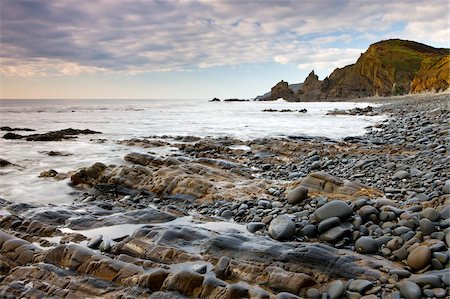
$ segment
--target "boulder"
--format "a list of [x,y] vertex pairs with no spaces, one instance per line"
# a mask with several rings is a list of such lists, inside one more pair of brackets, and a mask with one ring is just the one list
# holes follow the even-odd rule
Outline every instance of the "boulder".
[[295,225],[294,223],[289,216],[285,215],[281,215],[272,220],[269,226],[269,233],[272,238],[276,240],[288,240],[292,238],[294,236],[295,232]]

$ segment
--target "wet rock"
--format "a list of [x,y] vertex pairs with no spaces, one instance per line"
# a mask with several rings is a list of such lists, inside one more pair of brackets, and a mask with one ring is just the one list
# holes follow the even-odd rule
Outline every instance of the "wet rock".
[[0,159],[0,167],[6,167],[14,164],[12,164],[12,163],[4,159]]
[[102,242],[103,241],[103,237],[104,236],[101,235],[97,236],[98,237],[92,239],[88,242],[87,247],[93,249],[97,249]]
[[337,217],[341,219],[345,219],[352,215],[353,212],[349,205],[348,205],[344,202],[338,200],[334,200],[332,201],[327,203],[321,207],[316,210],[313,214],[315,219],[318,221],[322,221],[329,218],[333,217]]
[[287,200],[289,204],[297,204],[302,202],[306,199],[308,198],[308,189],[304,187],[300,186],[299,186],[289,192],[287,196]]
[[75,185],[84,184],[93,185],[96,180],[101,176],[107,167],[102,163],[97,162],[90,167],[88,168],[83,168],[81,169],[71,176],[71,182]]
[[424,245],[421,245],[416,248],[408,255],[407,262],[410,267],[416,270],[419,270],[425,268],[429,263],[431,259],[431,251],[428,246]]
[[294,236],[295,232],[295,225],[294,223],[289,216],[285,215],[281,215],[272,220],[269,226],[269,233],[272,238],[276,240],[288,240],[292,238]]
[[45,133],[39,134],[25,135],[21,135],[13,133],[8,133],[3,136],[3,138],[8,139],[24,139],[28,141],[58,141],[70,139],[77,138],[76,135],[100,134],[102,133],[95,131],[87,129],[83,130],[68,128],[70,129],[65,129],[57,131],[53,131]]
[[41,172],[39,175],[39,177],[43,177],[46,178],[50,177],[54,177],[58,175],[58,172],[56,170],[52,169],[49,169],[51,170]]

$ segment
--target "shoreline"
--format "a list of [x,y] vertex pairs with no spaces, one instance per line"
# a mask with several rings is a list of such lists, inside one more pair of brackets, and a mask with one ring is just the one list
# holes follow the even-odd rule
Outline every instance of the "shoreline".
[[[283,298],[334,296],[388,298],[387,294],[394,296],[424,296],[441,298],[449,295],[449,277],[450,215],[449,203],[450,179],[448,148],[449,93],[434,94],[400,96],[373,109],[378,112],[390,114],[389,118],[369,129],[365,135],[336,140],[316,139],[264,138],[242,141],[231,138],[203,138],[177,145],[181,152],[163,159],[155,155],[129,152],[121,165],[109,166],[98,163],[70,174],[72,183],[85,193],[72,203],[59,206],[8,202],[1,199],[0,259],[3,263],[1,287],[17,295],[15,284],[19,283],[22,291],[38,295],[66,296],[72,293],[88,296],[120,295],[173,297],[232,298],[236,297]],[[107,228],[99,236],[87,238],[82,231],[100,227],[112,227],[130,225],[122,236],[109,238]],[[153,145],[151,138],[124,141],[125,145],[140,146],[150,151]],[[62,277],[71,277],[74,286],[70,289],[61,287]],[[54,288],[44,287],[41,280]],[[237,143],[241,148],[229,148]]]

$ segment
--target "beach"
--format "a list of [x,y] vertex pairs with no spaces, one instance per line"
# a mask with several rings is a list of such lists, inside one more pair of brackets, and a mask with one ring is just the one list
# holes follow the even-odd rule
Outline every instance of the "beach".
[[[4,136],[11,137],[2,141],[2,197],[0,201],[0,267],[2,294],[5,298],[23,296],[48,297],[171,298],[444,298],[449,296],[450,194],[450,173],[448,157],[450,102],[448,92],[408,95],[399,97],[358,99],[345,103],[202,103],[201,117],[193,115],[199,106],[192,107],[192,114],[175,114],[177,107],[150,111],[156,117],[143,123],[147,107],[143,104],[86,107],[81,104],[27,111],[35,118],[21,121],[22,110],[11,107],[2,111],[7,116],[2,122]],[[85,123],[77,121],[78,112],[88,116]]]

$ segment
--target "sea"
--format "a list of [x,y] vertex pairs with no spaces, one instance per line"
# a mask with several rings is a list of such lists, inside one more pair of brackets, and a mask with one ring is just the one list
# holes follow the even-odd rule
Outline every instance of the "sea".
[[[68,185],[69,179],[57,181],[51,178],[40,178],[39,174],[43,171],[53,169],[59,172],[68,172],[100,162],[107,164],[123,164],[123,157],[132,151],[145,153],[150,151],[155,154],[165,156],[177,152],[177,148],[170,146],[148,149],[117,144],[122,140],[155,136],[178,136],[219,137],[228,136],[243,140],[267,137],[309,136],[321,136],[339,140],[347,136],[358,136],[364,134],[367,127],[383,120],[387,116],[347,116],[325,115],[329,110],[373,106],[373,103],[333,102],[308,102],[294,103],[282,101],[264,102],[209,102],[205,100],[0,100],[0,126],[27,128],[35,129],[37,132],[15,132],[21,134],[41,133],[68,128],[87,129],[103,132],[97,135],[81,135],[72,140],[49,142],[33,142],[22,140],[6,140],[0,137],[0,157],[16,165],[0,168],[0,198],[15,202],[42,203],[69,203],[76,196],[73,189]],[[48,151],[59,151],[70,155],[64,156],[48,156]],[[294,110],[294,112],[262,112],[268,109],[280,110],[287,109]],[[295,112],[306,108],[306,113]],[[8,132],[0,132],[1,137]]]

